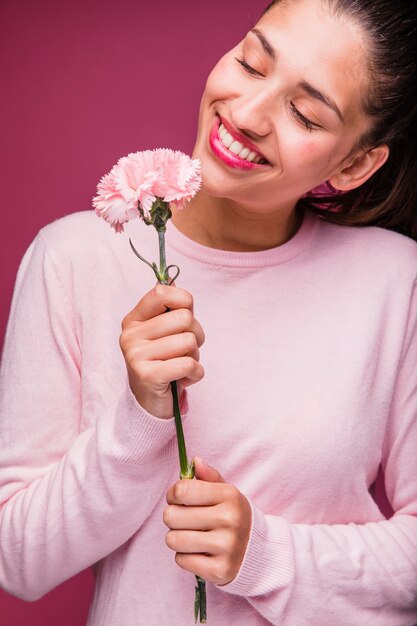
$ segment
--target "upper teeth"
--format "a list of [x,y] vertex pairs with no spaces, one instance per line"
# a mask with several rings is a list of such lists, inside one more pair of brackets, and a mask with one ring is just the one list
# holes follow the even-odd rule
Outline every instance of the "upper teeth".
[[219,135],[222,142],[225,147],[238,156],[243,159],[251,162],[258,163],[261,161],[265,162],[265,160],[254,152],[243,146],[240,142],[236,140],[230,135],[222,124],[220,124],[219,129]]

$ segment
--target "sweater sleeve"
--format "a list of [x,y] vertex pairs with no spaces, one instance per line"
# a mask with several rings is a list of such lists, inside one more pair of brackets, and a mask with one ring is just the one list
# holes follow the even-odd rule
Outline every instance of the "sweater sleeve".
[[416,626],[417,622],[417,341],[417,294],[414,288],[400,363],[396,372],[396,383],[385,434],[381,463],[384,472],[386,491],[394,513],[391,519],[361,524],[312,525],[287,522],[283,517],[265,515],[252,504],[252,528],[245,557],[237,576],[231,583],[217,587],[227,593],[245,597],[259,613],[273,624],[280,624],[284,616],[289,622],[300,626],[316,624],[322,626],[365,626],[377,624],[381,626]]
[[36,600],[60,583],[106,556],[129,539],[142,525],[165,491],[176,464],[175,421],[158,419],[141,408],[128,387],[106,409],[92,428],[80,432],[82,391],[80,371],[81,359],[71,304],[39,235],[25,255],[19,270],[5,341],[0,378],[0,586],[10,593],[27,600]]

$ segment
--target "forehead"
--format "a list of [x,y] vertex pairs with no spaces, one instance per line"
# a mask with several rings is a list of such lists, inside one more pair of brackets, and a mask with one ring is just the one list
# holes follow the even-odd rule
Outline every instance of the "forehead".
[[[265,14],[256,25],[276,52],[276,69],[278,74],[286,75],[299,81],[306,80],[331,96],[348,117],[362,110],[361,106],[368,83],[368,60],[366,36],[360,26],[347,17],[334,16],[321,0],[292,0],[277,4]],[[250,33],[246,39],[252,45],[262,47],[254,34]]]

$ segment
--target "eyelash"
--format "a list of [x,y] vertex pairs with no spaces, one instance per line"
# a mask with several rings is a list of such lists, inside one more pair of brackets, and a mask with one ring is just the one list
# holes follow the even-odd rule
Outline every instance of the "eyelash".
[[291,110],[295,117],[311,132],[320,128],[320,126],[312,122],[307,118],[303,115],[301,113],[294,105],[292,102],[290,104]]
[[[312,122],[307,118],[296,108],[292,102],[290,104],[293,115],[305,126],[307,130],[311,132],[320,128],[320,126]],[[235,59],[245,70],[249,74],[255,76],[264,76],[259,72],[252,67],[242,58],[235,57]]]
[[263,76],[260,72],[257,71],[246,62],[243,58],[239,58],[235,57],[235,59],[238,63],[242,65],[245,70],[250,74],[252,75]]

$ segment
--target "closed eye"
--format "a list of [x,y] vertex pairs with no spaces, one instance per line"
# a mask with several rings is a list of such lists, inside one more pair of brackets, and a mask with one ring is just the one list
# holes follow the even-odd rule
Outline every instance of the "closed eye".
[[264,76],[259,72],[257,71],[251,66],[242,58],[239,58],[235,57],[235,59],[239,64],[243,66],[243,67],[246,71],[248,73],[255,76]]
[[313,131],[323,127],[320,126],[320,125],[313,122],[307,118],[297,109],[293,103],[292,101],[290,104],[291,110],[293,114],[309,131]]

